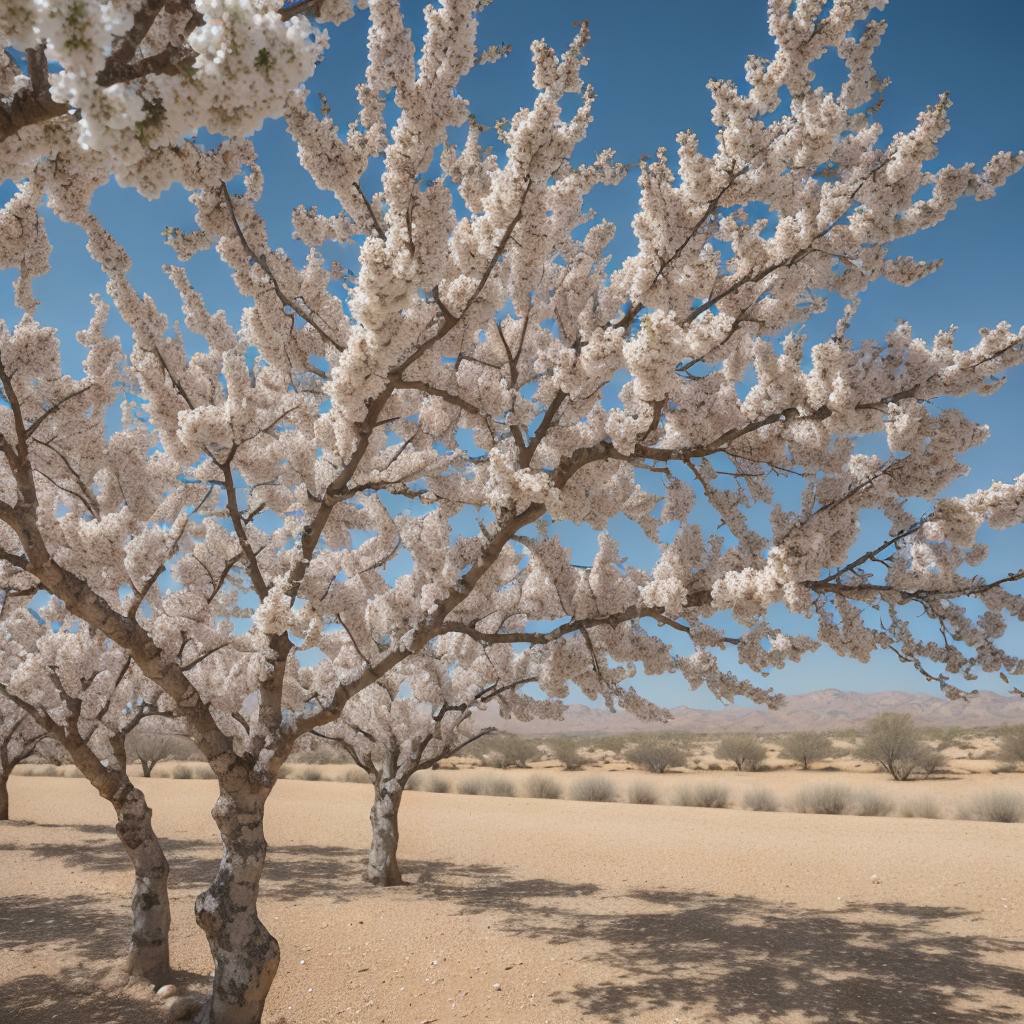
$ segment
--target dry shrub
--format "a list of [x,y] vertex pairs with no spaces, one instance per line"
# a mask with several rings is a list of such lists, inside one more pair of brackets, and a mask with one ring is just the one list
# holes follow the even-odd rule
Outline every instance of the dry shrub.
[[926,745],[923,740],[921,731],[915,725],[910,714],[885,713],[874,717],[866,723],[864,738],[857,752],[860,757],[877,763],[897,781],[907,781],[915,772],[927,777],[946,766],[946,756]]
[[192,779],[196,777],[193,773],[193,769],[190,765],[182,764],[176,764],[171,770],[171,777],[178,780],[188,779]]
[[872,816],[881,817],[890,815],[893,809],[892,802],[884,795],[871,790],[866,790],[856,794],[853,810],[855,814],[862,816]]
[[499,768],[528,767],[529,762],[539,758],[538,744],[519,736],[507,734],[497,734],[487,737],[486,745],[481,744],[484,750],[483,759],[488,766]]
[[575,800],[593,802],[612,802],[616,799],[614,787],[609,780],[599,775],[580,778],[573,786],[571,792],[571,798]]
[[528,778],[526,784],[526,795],[533,798],[542,799],[561,799],[562,792],[561,787],[555,779],[545,775],[538,775]]
[[628,802],[635,804],[651,805],[659,802],[659,797],[656,789],[648,783],[641,781],[636,781],[631,784],[628,793]]
[[806,788],[797,794],[794,803],[794,809],[801,813],[840,815],[848,812],[852,806],[851,794],[848,789],[842,786],[831,784]]
[[1014,793],[1006,792],[989,792],[977,798],[963,810],[962,817],[974,820],[1007,823],[1018,823],[1024,820],[1024,799]]
[[586,764],[587,760],[577,740],[570,737],[562,736],[553,738],[544,741],[544,746],[553,759],[561,761],[566,770],[578,770]]
[[836,752],[835,747],[830,737],[822,733],[814,732],[795,732],[784,737],[780,750],[781,757],[795,761],[805,770],[810,768],[811,763],[824,760],[834,756]]
[[937,803],[933,798],[926,796],[921,796],[904,802],[900,807],[899,812],[900,816],[908,818],[929,818],[933,819],[943,817]]
[[664,738],[652,737],[642,739],[625,750],[625,757],[628,762],[647,771],[659,774],[666,772],[671,768],[685,766],[689,752],[689,742],[681,738]]
[[356,766],[350,766],[340,773],[339,780],[348,783],[369,784],[371,780],[367,773],[362,769]]
[[459,780],[456,784],[456,790],[459,794],[468,795],[480,795],[483,791],[483,780],[473,775],[467,775],[467,777]]
[[487,778],[483,783],[482,790],[484,795],[499,797],[512,797],[516,795],[516,790],[512,783],[506,779],[498,777]]
[[675,803],[681,806],[687,806],[709,808],[724,808],[728,806],[728,790],[724,785],[717,783],[704,783],[699,785],[682,787],[676,792]]
[[1024,761],[1024,725],[1014,725],[1003,729],[1000,738],[998,757],[1003,761],[1009,764],[1016,764]]
[[450,792],[450,781],[442,775],[432,773],[426,783],[425,787],[429,792],[436,793],[446,793]]
[[759,769],[767,756],[767,749],[755,736],[743,734],[736,734],[723,737],[715,748],[714,756],[719,759],[733,762],[739,771],[755,771]]
[[743,803],[746,808],[753,811],[768,812],[773,812],[778,810],[779,805],[775,796],[767,789],[760,788],[750,790],[744,795]]

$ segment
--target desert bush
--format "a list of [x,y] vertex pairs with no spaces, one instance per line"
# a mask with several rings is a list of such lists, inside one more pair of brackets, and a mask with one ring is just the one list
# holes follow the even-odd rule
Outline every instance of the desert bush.
[[975,820],[1006,823],[1016,823],[1024,821],[1024,800],[1018,794],[1007,792],[989,792],[977,798],[961,812],[961,816]]
[[1013,725],[1002,730],[997,757],[1009,764],[1016,764],[1024,761],[1024,725]]
[[318,769],[313,767],[305,767],[299,771],[298,778],[305,781],[321,781],[324,777],[323,773]]
[[723,808],[728,806],[728,791],[725,786],[717,783],[704,783],[692,787],[688,786],[682,787],[675,793],[675,803],[682,806],[686,806],[710,808]]
[[919,796],[903,802],[898,809],[900,816],[908,818],[939,818],[943,816],[935,799],[929,796]]
[[431,772],[425,784],[426,790],[433,793],[449,793],[451,787],[449,779],[442,775]]
[[529,762],[538,758],[539,752],[537,744],[523,737],[507,734],[497,734],[488,737],[486,746],[483,746],[483,760],[490,766],[497,768],[527,767]]
[[966,739],[965,731],[958,727],[946,727],[926,730],[924,734],[930,739],[935,741],[937,750],[941,751],[951,747],[964,746]]
[[369,775],[363,769],[353,765],[342,771],[339,777],[341,781],[348,783],[369,784],[371,781]]
[[852,803],[850,793],[845,787],[833,784],[805,788],[798,793],[794,801],[794,809],[801,813],[839,815],[847,813],[850,809]]
[[853,811],[856,815],[882,817],[892,814],[892,802],[884,795],[871,790],[865,790],[856,794],[854,802]]
[[715,748],[714,756],[722,760],[733,762],[739,771],[755,771],[761,766],[767,755],[767,751],[763,744],[754,736],[743,734],[734,734],[723,737]]
[[58,766],[50,764],[37,764],[25,766],[20,773],[30,776],[61,777],[61,771]]
[[822,733],[814,732],[797,732],[784,736],[779,750],[782,757],[796,762],[805,770],[810,768],[811,763],[827,759],[835,755],[835,747],[830,737]]
[[603,735],[593,738],[592,743],[586,744],[594,749],[605,750],[617,754],[621,753],[626,746],[635,741],[636,737],[623,734],[617,735]]
[[608,779],[598,775],[592,775],[581,778],[575,782],[571,790],[571,799],[592,802],[613,802],[616,798],[615,788]]
[[175,779],[191,779],[195,778],[193,771],[192,766],[185,764],[176,764],[171,770],[171,777]]
[[922,740],[920,730],[915,726],[911,714],[883,713],[869,720],[865,726],[865,733],[857,753],[866,760],[874,761],[896,781],[906,781],[916,772],[931,774],[946,763],[944,755],[927,746]]
[[557,780],[547,775],[536,775],[527,779],[525,785],[526,796],[541,799],[559,799],[562,795],[562,789]]
[[659,802],[659,796],[655,787],[648,783],[643,781],[637,780],[630,785],[628,792],[628,802],[635,804],[655,804]]
[[482,790],[484,795],[499,797],[511,797],[515,796],[516,792],[515,788],[509,780],[498,777],[487,778],[483,783]]
[[767,789],[760,788],[749,790],[745,793],[743,800],[744,807],[753,811],[770,812],[778,810],[778,802],[775,796]]
[[934,749],[923,745],[918,753],[916,769],[923,778],[927,778],[944,769],[948,766],[948,760],[945,754],[939,749]]
[[624,755],[628,762],[650,772],[661,774],[671,768],[685,765],[689,752],[689,741],[682,738],[667,738],[652,737],[642,739],[627,748]]
[[551,738],[544,741],[544,746],[552,758],[561,762],[566,770],[577,770],[581,768],[587,763],[587,759],[578,741],[574,738],[565,736]]
[[456,792],[463,795],[480,795],[483,791],[483,780],[472,774],[468,774],[465,778],[459,779],[456,784]]
[[425,782],[420,771],[412,775],[404,787],[404,791],[421,791],[425,789]]

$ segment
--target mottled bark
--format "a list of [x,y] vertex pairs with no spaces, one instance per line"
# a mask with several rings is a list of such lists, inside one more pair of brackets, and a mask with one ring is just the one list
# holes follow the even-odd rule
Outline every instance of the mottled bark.
[[8,773],[5,771],[0,771],[0,821],[9,821]]
[[151,824],[151,811],[142,792],[131,785],[126,794],[114,803],[117,814],[116,832],[127,852],[135,870],[135,879],[132,896],[132,922],[128,961],[129,973],[143,978],[155,985],[164,983],[170,974],[169,949],[170,911],[168,893],[168,863]]
[[370,811],[371,840],[365,877],[372,884],[382,886],[394,886],[403,884],[397,856],[399,839],[398,816],[404,786],[398,779],[382,777],[375,785],[374,800]]
[[269,790],[252,791],[234,786],[229,790],[222,781],[220,795],[211,812],[221,834],[223,854],[215,880],[196,900],[195,911],[197,921],[207,937],[215,965],[212,989],[195,1024],[259,1024],[266,998],[279,965],[280,953],[278,943],[259,919],[257,909],[259,885],[267,850],[263,827],[264,807]]

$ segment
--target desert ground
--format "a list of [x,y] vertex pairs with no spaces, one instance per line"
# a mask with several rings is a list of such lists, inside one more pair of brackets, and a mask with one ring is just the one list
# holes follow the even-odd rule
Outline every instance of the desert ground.
[[[410,792],[403,801],[401,851],[407,883],[399,889],[373,889],[359,879],[368,831],[369,786],[329,780],[342,770],[324,765],[324,781],[283,780],[270,799],[267,833],[272,849],[262,892],[262,916],[282,944],[282,963],[264,1018],[271,1024],[500,1022],[504,1024],[590,1024],[1018,1024],[1024,1017],[1024,825],[965,820],[808,814]],[[11,784],[12,822],[0,825],[0,1020],[28,1024],[127,1024],[160,1017],[155,996],[125,983],[119,971],[130,877],[105,805],[82,779],[18,775]],[[996,789],[1024,795],[1024,773],[989,774],[983,762],[954,762],[948,778],[900,784],[870,771],[687,772],[657,777],[609,764],[580,774],[541,768],[501,772],[465,767],[443,773],[453,780],[490,773],[514,781],[549,770],[567,788],[583,774],[604,773],[624,796],[640,777],[668,797],[682,782],[712,780],[727,787],[733,805],[748,787],[768,788],[783,805],[802,787],[839,781],[857,791],[876,787],[895,802],[929,795],[945,815]],[[173,868],[173,956],[182,989],[200,991],[212,964],[190,906],[212,875],[219,851],[209,811],[216,794],[211,781],[155,778],[142,781]]]

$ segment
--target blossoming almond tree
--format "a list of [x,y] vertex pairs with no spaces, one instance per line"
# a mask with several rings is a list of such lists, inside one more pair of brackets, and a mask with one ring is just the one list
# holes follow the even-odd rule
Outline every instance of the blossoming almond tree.
[[[38,586],[131,657],[137,670],[165,693],[219,780],[214,815],[225,848],[217,876],[195,905],[216,964],[204,1024],[252,1024],[260,1019],[280,953],[257,913],[265,803],[297,739],[336,721],[349,701],[372,686],[427,670],[448,636],[481,654],[530,651],[539,688],[551,699],[564,699],[569,685],[644,714],[654,710],[627,685],[633,671],[675,672],[723,697],[777,698],[718,662],[725,647],[754,674],[781,667],[821,644],[856,658],[886,647],[957,694],[953,678],[1024,667],[997,643],[1007,618],[1024,616],[1024,601],[1011,590],[1022,570],[982,577],[979,528],[1017,525],[1024,516],[1024,480],[943,498],[984,431],[943,399],[990,391],[1024,356],[1023,335],[1000,323],[960,348],[950,330],[926,344],[901,325],[883,340],[857,341],[852,332],[858,296],[879,277],[910,285],[932,267],[886,254],[889,245],[941,221],[965,195],[987,198],[1023,161],[1001,153],[984,165],[926,170],[948,125],[946,100],[923,112],[915,126],[885,141],[872,107],[879,86],[870,58],[884,31],[869,0],[771,2],[774,56],[748,62],[746,86],[712,82],[715,152],[705,156],[690,132],[640,169],[635,253],[613,270],[606,252],[614,228],[586,212],[591,189],[621,183],[627,172],[609,153],[574,161],[596,103],[583,81],[585,26],[565,54],[534,44],[535,102],[491,133],[469,119],[458,83],[494,50],[477,50],[475,0],[448,0],[428,8],[419,61],[396,0],[371,0],[367,76],[358,90],[360,116],[343,132],[296,93],[286,115],[302,164],[337,207],[292,213],[304,263],[273,247],[257,208],[263,181],[253,154],[237,140],[187,166],[197,229],[170,232],[178,259],[168,270],[197,352],[128,278],[129,256],[78,201],[73,162],[45,162],[33,171],[10,218],[33,253],[46,244],[29,193],[83,227],[132,338],[126,363],[102,302],[78,339],[88,351],[80,373],[63,373],[57,335],[28,316],[0,336],[1,585],[13,594]],[[247,305],[237,326],[208,308],[187,269],[188,258],[214,247]],[[617,514],[641,527],[659,554],[651,569],[623,558],[608,523]],[[599,536],[592,564],[578,564],[555,525],[581,523]],[[808,322],[834,295],[847,305],[834,330],[812,345]],[[835,91],[814,86],[813,66],[831,52],[848,70]],[[358,274],[336,275],[328,253],[336,242],[358,246]],[[864,536],[860,520],[869,509],[889,520],[882,536]],[[776,609],[807,617],[809,634],[777,626]],[[33,258],[25,259],[17,295],[30,310]],[[703,508],[712,508],[722,528],[702,528]],[[123,390],[119,428],[107,426]]]
[[131,908],[132,916],[127,971],[157,985],[166,982],[170,970],[169,946],[170,910],[167,887],[169,867],[152,825],[152,815],[144,794],[134,786],[127,772],[126,740],[143,719],[169,713],[160,709],[161,691],[144,679],[137,678],[129,657],[118,647],[60,621],[61,608],[50,607],[48,616],[21,609],[0,623],[0,694],[43,736],[60,748],[116,814],[116,832],[135,871]]
[[104,178],[112,172],[150,196],[159,192],[175,180],[179,163],[192,158],[186,138],[201,130],[239,138],[257,129],[265,118],[280,116],[287,94],[311,74],[326,45],[326,33],[314,30],[306,15],[337,24],[352,16],[352,0],[298,0],[285,4],[268,0],[10,0],[0,6],[0,167],[5,179],[22,177],[43,156],[91,162]]
[[13,769],[35,754],[44,735],[28,715],[11,702],[0,697],[0,821],[8,821],[10,817],[8,782]]
[[472,720],[472,710],[497,702],[506,713],[524,717],[553,717],[561,713],[561,702],[529,698],[515,691],[534,680],[530,654],[515,655],[509,646],[481,654],[474,643],[459,635],[440,638],[434,643],[433,660],[419,659],[412,673],[392,673],[348,701],[338,723],[314,734],[339,744],[371,778],[374,792],[370,815],[371,835],[365,878],[374,885],[391,886],[403,884],[398,857],[399,832],[398,821],[402,795],[416,772],[434,767],[483,736],[495,731],[494,727],[477,727]]

